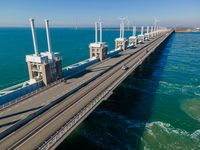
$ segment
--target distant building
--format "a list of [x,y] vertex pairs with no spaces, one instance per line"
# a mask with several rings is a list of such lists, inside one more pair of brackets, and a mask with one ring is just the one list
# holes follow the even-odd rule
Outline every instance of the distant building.
[[143,33],[144,27],[142,25],[141,29],[141,33],[142,34],[138,35],[138,42],[140,43],[144,43],[145,39],[145,37]]
[[145,35],[144,33],[145,39],[145,40],[149,40],[150,38],[149,30],[149,26],[147,26],[146,31]]
[[123,20],[120,24],[120,37],[115,39],[115,49],[119,49],[126,50],[128,45],[128,41],[124,36],[124,23]]

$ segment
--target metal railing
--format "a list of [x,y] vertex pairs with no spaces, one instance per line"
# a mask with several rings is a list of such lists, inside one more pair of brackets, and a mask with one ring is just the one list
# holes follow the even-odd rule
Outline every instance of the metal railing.
[[60,79],[47,85],[47,86],[40,87],[40,88],[27,94],[25,94],[25,95],[15,99],[7,103],[3,104],[0,106],[0,110],[2,110],[11,106],[24,100],[31,97],[32,96],[37,94],[50,88],[51,87],[55,86],[55,85],[60,83],[64,81],[64,78],[63,78],[61,79]]
[[74,125],[79,122],[81,118],[82,118],[89,112],[93,109],[94,109],[94,106],[101,101],[104,96],[109,92],[111,91],[107,90],[105,91],[100,95],[102,96],[99,96],[90,102],[74,116],[62,127],[53,135],[48,139],[50,140],[45,141],[43,145],[37,149],[44,150],[49,149],[53,144],[57,142],[60,138],[73,128]]

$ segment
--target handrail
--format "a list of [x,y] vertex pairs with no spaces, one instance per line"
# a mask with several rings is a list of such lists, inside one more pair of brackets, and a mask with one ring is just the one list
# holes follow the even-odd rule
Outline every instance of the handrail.
[[46,90],[51,87],[55,86],[55,85],[60,83],[64,81],[65,79],[63,78],[61,79],[60,79],[47,85],[48,86],[44,86],[36,90],[24,95],[9,102],[4,104],[0,105],[0,111],[9,107],[26,99],[43,91]]

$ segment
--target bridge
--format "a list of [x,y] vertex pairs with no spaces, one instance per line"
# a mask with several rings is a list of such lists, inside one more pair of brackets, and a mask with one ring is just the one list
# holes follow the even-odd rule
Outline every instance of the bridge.
[[[174,31],[172,30],[168,30],[159,34],[155,37],[147,40],[142,44],[137,45],[137,47],[130,47],[124,51],[122,51],[117,55],[111,58],[107,58],[102,61],[90,66],[83,71],[67,79],[61,79],[46,87],[41,89],[25,97],[21,100],[6,107],[0,109],[0,140],[1,149],[54,149],[78,126],[94,109],[100,105],[102,101],[107,99],[111,95],[113,90],[129,75],[149,57],[155,50],[164,46]],[[121,69],[125,65],[128,69]]]

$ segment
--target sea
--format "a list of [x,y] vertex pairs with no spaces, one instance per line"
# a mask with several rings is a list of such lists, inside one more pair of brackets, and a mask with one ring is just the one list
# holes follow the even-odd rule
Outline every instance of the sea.
[[[164,48],[157,51],[153,54],[122,83],[118,87],[109,98],[105,101],[95,110],[61,143],[57,149],[84,150],[200,150],[200,33],[174,33]],[[22,82],[28,79],[28,75],[27,66],[25,60],[25,55],[34,53],[30,28],[0,28],[0,90]],[[63,60],[63,66],[67,66],[85,59],[89,58],[89,43],[94,42],[94,29],[90,28],[80,28],[76,29],[70,28],[51,28],[52,49],[61,53]],[[115,29],[105,29],[103,33],[103,41],[107,41],[110,50],[114,49],[114,39],[119,36],[119,31]],[[46,34],[44,28],[37,28],[36,31],[38,40],[39,52],[47,50]],[[132,32],[125,32],[126,37],[131,36]]]

